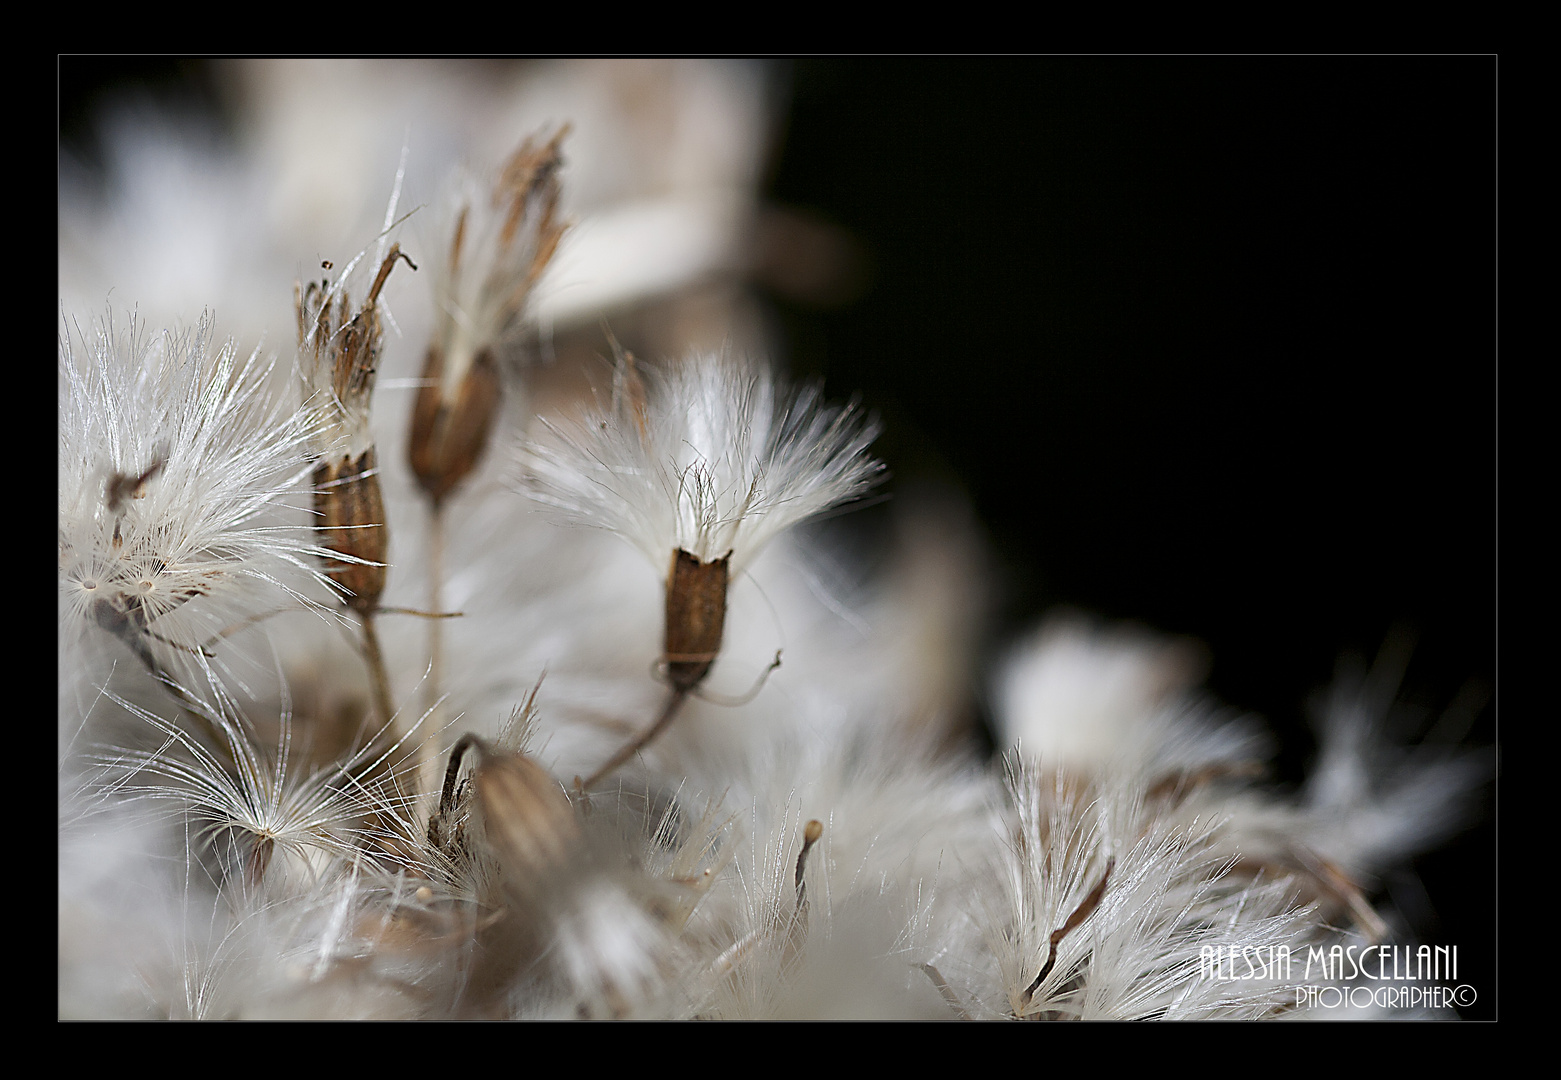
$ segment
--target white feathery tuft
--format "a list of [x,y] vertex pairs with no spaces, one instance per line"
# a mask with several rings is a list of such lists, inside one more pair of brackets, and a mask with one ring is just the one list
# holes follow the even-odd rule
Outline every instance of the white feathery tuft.
[[209,316],[192,332],[146,336],[134,321],[122,332],[107,318],[88,335],[68,324],[60,340],[59,561],[62,632],[69,639],[93,624],[108,630],[148,662],[156,641],[190,656],[235,622],[311,601],[323,580],[313,561],[320,551],[303,521],[285,516],[308,473],[307,445],[320,420],[315,409],[290,407],[266,392],[273,365],[255,353],[241,360],[232,342],[215,345]]
[[[745,65],[631,63],[456,66],[331,62],[228,68],[256,89],[252,129],[300,148],[249,174],[254,148],[190,153],[186,140],[125,121],[101,200],[61,181],[61,296],[134,287],[159,319],[202,289],[251,333],[293,340],[299,311],[281,317],[300,260],[332,272],[305,291],[298,371],[218,341],[209,316],[192,329],[66,323],[59,340],[59,1016],[71,1018],[672,1018],[1221,1019],[1343,1015],[1302,1001],[1300,968],[1232,978],[1209,958],[1389,945],[1410,924],[1371,890],[1460,821],[1492,767],[1466,753],[1394,748],[1388,727],[1397,674],[1341,681],[1326,706],[1316,767],[1295,791],[1260,780],[1274,750],[1259,720],[1223,710],[1197,689],[1207,663],[1199,644],[1072,616],[1053,620],[1003,660],[986,628],[996,595],[981,531],[958,499],[907,515],[892,568],[791,527],[870,493],[885,473],[870,452],[878,421],[774,375],[740,277],[784,268],[799,221],[758,204],[769,75]],[[481,161],[487,145],[535,132],[494,176],[455,178],[445,214],[417,212],[438,240],[394,255],[428,266],[434,303],[408,302],[404,337],[381,295],[396,217],[339,272],[308,250],[347,247],[361,193],[400,149],[394,199],[426,190],[459,152]],[[363,557],[323,547],[331,487],[373,479],[372,507],[341,527],[372,524],[386,546]],[[610,395],[584,400],[589,328],[605,317],[636,346],[687,358],[645,367],[621,350]],[[325,568],[356,560],[386,571],[373,596],[348,616]],[[520,440],[522,500],[485,453],[491,424]],[[374,449],[373,459],[332,479],[318,471]],[[346,284],[376,302],[355,326]],[[137,259],[94,272],[87,251]],[[331,361],[351,343],[360,362],[339,373]],[[660,590],[630,548],[666,571]],[[995,747],[981,738],[988,699]]]
[[882,465],[866,452],[879,427],[855,406],[825,406],[815,386],[790,392],[765,367],[722,354],[695,354],[682,363],[648,371],[642,383],[630,362],[621,366],[610,407],[589,412],[576,423],[547,422],[555,442],[532,442],[522,450],[529,496],[561,511],[572,523],[610,529],[636,545],[660,569],[674,550],[683,550],[708,563],[731,553],[734,574],[753,559],[771,539],[792,526],[863,495],[882,475]]

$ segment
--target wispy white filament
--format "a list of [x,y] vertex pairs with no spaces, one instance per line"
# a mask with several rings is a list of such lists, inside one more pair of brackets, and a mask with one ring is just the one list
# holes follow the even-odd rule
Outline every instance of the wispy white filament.
[[815,386],[789,392],[765,367],[726,355],[697,353],[682,363],[646,372],[642,400],[632,372],[619,380],[610,407],[590,412],[576,422],[548,422],[554,441],[530,443],[524,450],[528,493],[539,502],[557,508],[573,523],[610,529],[636,545],[659,569],[678,548],[708,562],[732,554],[732,572],[738,571],[774,537],[794,525],[862,495],[879,477],[883,467],[866,452],[879,428],[853,405],[826,406]]
[[282,520],[277,513],[295,499],[307,470],[306,443],[317,426],[317,413],[285,404],[266,392],[271,366],[256,353],[242,360],[231,342],[213,346],[211,321],[205,318],[193,332],[145,336],[135,324],[120,332],[107,320],[87,334],[67,324],[60,340],[59,377],[58,547],[63,626],[68,634],[123,614],[160,640],[190,650],[228,623],[304,600],[301,589],[320,579],[312,561],[318,550],[304,520]]

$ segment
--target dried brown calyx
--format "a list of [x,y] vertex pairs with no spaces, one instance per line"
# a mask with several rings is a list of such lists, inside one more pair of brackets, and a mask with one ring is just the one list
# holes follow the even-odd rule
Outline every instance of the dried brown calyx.
[[323,546],[346,557],[328,562],[325,572],[347,592],[346,605],[362,613],[376,609],[384,588],[387,535],[375,450],[369,427],[370,405],[383,337],[377,299],[397,259],[411,260],[394,244],[381,265],[363,307],[355,311],[345,289],[332,290],[322,282],[298,288],[296,296],[300,350],[306,373],[315,392],[327,396],[332,403],[330,418],[317,439],[318,461],[313,475],[315,509]]
[[[486,915],[475,928],[473,950],[456,1014],[471,1016],[503,1016],[502,1001],[523,971],[534,971],[552,939],[552,914],[568,903],[569,890],[581,861],[582,831],[575,809],[555,779],[531,758],[466,734],[451,749],[438,810],[429,821],[428,841],[448,859],[453,869],[475,886]],[[463,767],[469,760],[472,766],[463,778]]]
[[324,534],[323,545],[351,559],[330,561],[325,573],[345,590],[345,603],[358,612],[376,610],[385,586],[388,537],[375,448],[371,446],[358,456],[318,464],[313,474],[316,527]]
[[[657,738],[671,724],[688,695],[700,685],[720,651],[723,634],[731,552],[707,563],[682,548],[674,551],[667,581],[664,632],[664,660],[671,691],[658,719],[630,741],[581,784],[584,789],[592,787]],[[770,670],[779,665],[779,653]]]
[[[504,892],[513,900],[534,901],[568,863],[582,836],[579,821],[572,804],[556,779],[530,757],[498,748],[476,736],[467,734],[452,747],[438,811],[429,821],[429,841],[459,866],[470,859],[473,841],[497,863]],[[469,756],[477,762],[466,779],[460,779],[461,764]]]
[[414,404],[408,458],[420,485],[436,506],[474,469],[485,448],[502,393],[496,350],[523,319],[529,295],[548,265],[567,226],[558,218],[560,147],[568,126],[543,143],[528,138],[504,166],[493,188],[489,205],[463,206],[456,219],[438,299],[441,322],[426,357],[422,384]]
[[530,897],[546,890],[550,878],[567,863],[581,835],[574,809],[557,780],[528,756],[501,752],[486,753],[472,776],[485,841],[502,868],[505,890],[512,895]]
[[703,681],[720,650],[723,634],[731,552],[707,563],[685,550],[674,551],[667,581],[665,615],[665,657],[669,681],[679,690],[689,691]]
[[413,409],[409,453],[411,468],[424,492],[437,506],[475,467],[485,449],[501,397],[500,371],[491,348],[484,348],[471,363],[452,400],[445,400],[438,387],[446,365],[441,347],[437,344],[430,346],[423,372],[424,385],[420,389]]

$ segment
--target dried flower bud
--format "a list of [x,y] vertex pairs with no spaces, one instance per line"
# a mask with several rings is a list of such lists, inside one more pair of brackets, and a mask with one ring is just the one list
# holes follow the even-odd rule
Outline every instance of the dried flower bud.
[[410,464],[421,486],[436,505],[474,468],[485,447],[501,394],[495,350],[521,323],[529,295],[551,259],[567,226],[558,219],[560,148],[567,126],[539,147],[528,138],[505,165],[490,192],[463,192],[454,221],[448,260],[435,284],[440,321],[425,361],[423,383],[414,406],[409,447]]
[[580,827],[573,806],[554,777],[527,755],[505,752],[482,742],[481,759],[471,778],[485,843],[499,865],[505,892],[518,899],[532,901],[542,894],[567,863],[580,838]]
[[445,367],[444,354],[438,343],[429,348],[423,374],[424,383],[414,404],[409,451],[410,465],[421,486],[436,505],[473,470],[486,445],[501,394],[498,367],[491,349],[486,348],[473,360],[452,401],[443,400],[438,387]]
[[346,591],[346,604],[358,611],[371,611],[377,607],[385,586],[388,536],[385,526],[385,514],[375,448],[371,446],[356,458],[320,462],[313,474],[316,527],[322,534],[322,545],[351,559],[329,561],[325,573]]
[[363,307],[355,312],[344,288],[312,283],[296,292],[299,341],[307,378],[317,394],[332,402],[328,420],[317,441],[318,462],[314,471],[315,508],[324,546],[346,557],[327,564],[326,573],[348,593],[347,604],[362,613],[376,609],[385,584],[385,559],[388,543],[374,444],[369,424],[370,404],[384,335],[376,301],[396,260],[407,257],[394,244],[382,263]]

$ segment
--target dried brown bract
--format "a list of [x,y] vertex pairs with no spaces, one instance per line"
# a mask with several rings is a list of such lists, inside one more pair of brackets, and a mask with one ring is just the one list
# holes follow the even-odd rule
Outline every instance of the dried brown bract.
[[408,458],[419,483],[436,507],[474,469],[485,448],[501,396],[497,350],[523,320],[529,296],[550,261],[567,226],[558,218],[560,147],[568,126],[543,143],[528,138],[507,162],[489,192],[464,198],[455,217],[447,262],[438,283],[439,327],[425,359],[422,384],[413,409]]
[[730,561],[730,553],[710,562],[703,562],[685,550],[674,551],[668,578],[665,607],[665,656],[668,678],[675,688],[688,691],[703,681],[720,650],[723,635]]
[[[575,808],[556,779],[527,755],[503,750],[475,736],[467,734],[452,747],[438,811],[429,822],[429,841],[457,865],[471,865],[475,849],[494,863],[500,895],[490,899],[499,903],[502,897],[527,907],[536,901],[545,884],[567,865],[582,835]],[[459,775],[468,756],[477,762],[465,779]]]
[[485,348],[478,354],[459,383],[453,399],[446,400],[439,390],[446,366],[443,350],[437,344],[430,346],[423,371],[423,382],[413,408],[409,454],[412,470],[424,492],[437,506],[475,467],[485,449],[501,397],[500,373],[492,348]]
[[316,392],[327,394],[331,404],[329,419],[318,441],[318,461],[313,475],[315,508],[324,546],[346,557],[328,564],[326,572],[345,591],[347,605],[360,613],[374,611],[384,588],[388,540],[375,449],[369,427],[370,404],[382,346],[383,331],[377,303],[380,293],[398,258],[417,268],[395,244],[382,262],[364,305],[355,311],[345,289],[312,282],[296,290],[299,342],[305,373]]

